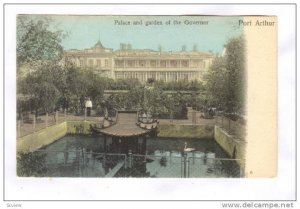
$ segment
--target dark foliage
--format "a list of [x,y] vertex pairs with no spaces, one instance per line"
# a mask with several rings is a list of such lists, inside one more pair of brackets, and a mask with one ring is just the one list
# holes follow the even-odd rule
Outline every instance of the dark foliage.
[[38,152],[33,152],[25,153],[21,152],[23,153],[18,153],[17,162],[17,175],[21,177],[38,177],[45,176],[46,172],[47,172],[46,163],[46,155]]

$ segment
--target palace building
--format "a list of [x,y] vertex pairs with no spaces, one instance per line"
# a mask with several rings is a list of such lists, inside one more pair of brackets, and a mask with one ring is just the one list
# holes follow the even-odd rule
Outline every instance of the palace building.
[[130,44],[120,44],[120,49],[116,50],[109,48],[105,48],[99,40],[92,48],[81,50],[69,50],[64,52],[64,58],[78,67],[92,70],[97,73],[110,78],[117,79],[137,78],[140,82],[145,82],[150,78],[157,80],[162,80],[166,82],[170,81],[189,80],[187,81],[196,80],[203,80],[205,74],[211,65],[213,58],[213,54],[205,52],[200,52],[195,49],[192,51],[186,51],[184,46],[182,51],[171,52],[167,51],[156,51],[148,49],[133,49]]

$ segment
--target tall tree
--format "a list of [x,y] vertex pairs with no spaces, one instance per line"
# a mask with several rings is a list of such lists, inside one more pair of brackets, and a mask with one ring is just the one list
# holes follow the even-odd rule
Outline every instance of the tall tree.
[[31,17],[24,15],[18,15],[17,20],[17,62],[18,70],[22,66],[28,64],[32,69],[34,65],[38,65],[46,61],[50,61],[59,60],[63,51],[63,47],[61,46],[61,42],[65,35],[62,30],[51,30],[51,24],[52,20],[48,18],[35,16],[36,17]]
[[226,102],[227,94],[228,89],[226,88],[228,83],[228,79],[227,79],[225,58],[223,57],[216,57],[212,63],[208,77],[207,87],[208,91],[208,99],[210,104],[219,108],[223,107],[222,109],[226,106]]
[[226,52],[223,57],[216,57],[213,62],[211,68],[210,72],[208,76],[208,80],[207,84],[209,97],[209,102],[213,105],[226,111],[231,113],[236,112],[243,112],[245,107],[245,93],[246,88],[245,65],[245,57],[244,40],[242,36],[241,37],[233,38],[229,40],[225,46]]
[[25,78],[21,80],[18,85],[18,93],[25,94],[29,98],[31,105],[31,110],[35,110],[37,115],[39,111],[50,112],[56,109],[57,103],[60,97],[60,93],[61,83],[63,83],[64,76],[62,76],[62,70],[59,66],[51,64],[47,64],[33,73],[28,74]]
[[245,95],[246,78],[245,69],[245,57],[244,40],[242,36],[230,39],[226,45],[226,67],[228,80],[227,103],[227,107],[229,112],[239,112],[244,111]]

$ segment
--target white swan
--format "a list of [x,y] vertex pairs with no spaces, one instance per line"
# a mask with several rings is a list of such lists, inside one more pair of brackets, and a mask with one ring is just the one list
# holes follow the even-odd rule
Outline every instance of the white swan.
[[187,142],[185,142],[184,152],[191,152],[195,150],[195,148],[187,148]]

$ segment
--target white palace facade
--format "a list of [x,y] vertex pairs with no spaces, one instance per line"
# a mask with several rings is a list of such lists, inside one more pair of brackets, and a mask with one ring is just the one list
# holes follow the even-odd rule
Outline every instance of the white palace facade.
[[196,51],[198,50],[188,51],[169,52],[165,51],[156,51],[148,49],[132,49],[131,44],[121,44],[120,49],[116,50],[104,47],[99,40],[92,48],[81,50],[69,50],[64,52],[64,58],[78,67],[86,69],[90,69],[97,73],[110,78],[117,79],[137,78],[140,82],[145,82],[150,78],[157,80],[162,80],[166,82],[170,81],[189,80],[203,80],[203,77],[208,70],[212,62],[213,56],[211,53]]

